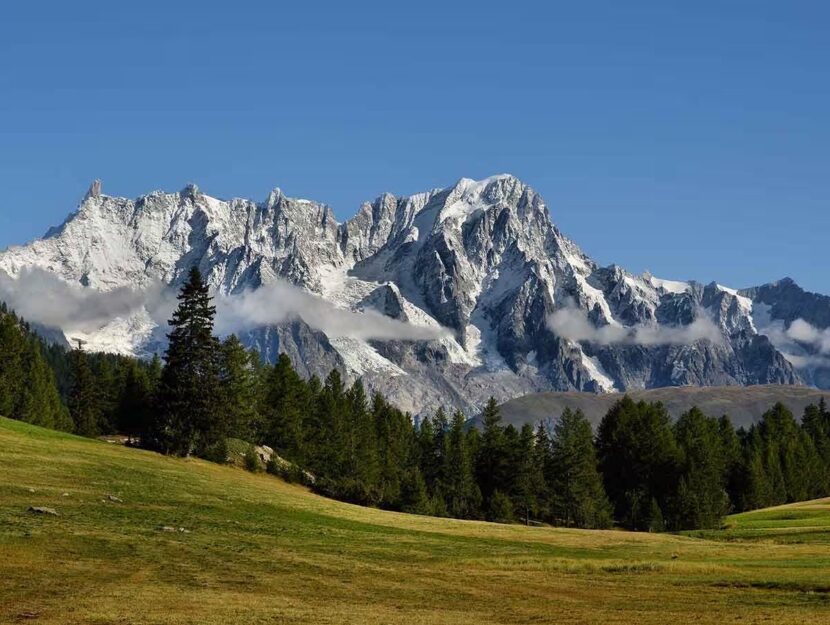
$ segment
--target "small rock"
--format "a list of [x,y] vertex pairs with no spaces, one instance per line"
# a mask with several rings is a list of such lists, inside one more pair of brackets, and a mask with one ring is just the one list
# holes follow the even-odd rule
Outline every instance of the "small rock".
[[35,493],[36,491],[35,489],[30,487],[30,488],[27,489],[29,493]]
[[25,611],[27,612],[22,612],[17,614],[17,618],[20,619],[35,619],[39,617],[39,613],[30,611]]
[[190,533],[190,530],[186,529],[187,528],[180,527],[179,530],[180,533]]
[[119,503],[123,503],[122,499],[116,496],[109,494],[108,496],[107,494],[107,499],[112,502]]
[[67,492],[66,492],[62,493],[63,498],[64,497],[67,497],[71,495]]
[[54,508],[35,506],[31,506],[27,511],[38,514],[58,516],[58,513]]

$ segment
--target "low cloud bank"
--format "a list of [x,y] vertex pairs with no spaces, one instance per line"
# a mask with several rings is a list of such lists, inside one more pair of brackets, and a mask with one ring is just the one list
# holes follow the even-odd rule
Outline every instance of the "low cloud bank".
[[[142,290],[124,287],[105,292],[67,282],[42,269],[25,269],[14,279],[0,269],[0,299],[28,321],[68,332],[77,331],[92,333],[118,318],[126,318],[144,309],[157,325],[164,327],[176,306],[176,291],[157,283]],[[278,282],[235,295],[220,295],[216,297],[216,329],[218,334],[225,335],[301,319],[314,329],[322,331],[331,337],[347,337],[364,340],[433,340],[449,335],[445,328],[421,326],[395,320],[375,311],[357,312],[342,309],[285,281]]]
[[42,269],[23,269],[15,279],[0,269],[0,299],[23,318],[34,323],[67,331],[78,330],[89,332],[96,330],[116,318],[129,316],[146,305],[149,301],[158,302],[161,297],[161,287],[141,290],[124,287],[105,292],[69,283]]
[[687,345],[700,340],[706,340],[719,345],[723,340],[723,335],[713,321],[704,315],[700,316],[691,323],[683,326],[654,326],[640,325],[631,327],[615,326],[596,327],[589,319],[586,311],[571,304],[553,313],[547,320],[549,329],[558,336],[578,342],[588,342],[603,345],[630,345],[651,346],[672,344]]
[[283,281],[279,281],[253,290],[248,290],[239,294],[218,297],[216,301],[217,309],[217,332],[223,335],[299,319],[330,337],[346,337],[363,340],[434,340],[449,334],[445,328],[422,326],[398,321],[374,311],[356,312],[338,308],[324,299]]

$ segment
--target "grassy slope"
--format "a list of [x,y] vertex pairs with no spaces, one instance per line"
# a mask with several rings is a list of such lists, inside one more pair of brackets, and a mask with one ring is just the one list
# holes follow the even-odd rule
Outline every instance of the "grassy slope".
[[[29,616],[36,623],[480,623],[805,623],[830,622],[830,553],[827,541],[830,500],[792,508],[792,516],[816,512],[824,529],[800,543],[751,540],[714,541],[690,537],[501,526],[388,513],[330,501],[270,477],[194,460],[175,459],[78,438],[0,419],[0,622],[17,622]],[[781,511],[735,516],[733,533],[765,525]],[[30,504],[55,507],[61,516],[39,516],[26,512]],[[185,527],[190,533],[160,531],[161,526]],[[109,494],[123,498],[123,504],[106,500]]]

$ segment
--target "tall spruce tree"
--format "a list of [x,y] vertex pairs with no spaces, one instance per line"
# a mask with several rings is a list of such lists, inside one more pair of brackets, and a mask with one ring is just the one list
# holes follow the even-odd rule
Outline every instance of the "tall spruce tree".
[[24,335],[22,329],[14,316],[3,308],[0,312],[0,415],[12,418],[18,418],[17,409],[20,399],[20,390],[25,386],[25,379],[22,364],[24,356],[25,346]]
[[743,473],[741,481],[739,500],[737,505],[740,510],[749,510],[773,505],[775,499],[771,480],[767,472],[764,456],[764,447],[758,426],[752,426],[748,432],[743,432]]
[[132,441],[140,440],[150,428],[153,411],[153,403],[157,380],[151,379],[151,374],[136,362],[131,362],[126,369],[124,386],[118,404],[118,429]]
[[604,489],[601,475],[598,470],[591,425],[580,410],[575,412],[566,408],[561,417],[554,425],[551,443],[551,487],[553,494],[553,507],[554,517],[564,525],[585,528],[605,528],[611,525],[611,507]]
[[531,521],[540,517],[546,489],[544,477],[544,458],[537,454],[535,449],[536,435],[531,424],[525,423],[520,431],[515,460],[515,475],[513,493],[513,508],[528,525]]
[[220,414],[219,418],[225,421],[228,435],[251,442],[255,440],[260,429],[259,398],[260,390],[259,386],[260,380],[254,361],[254,355],[246,349],[235,335],[231,335],[222,342],[220,349]]
[[465,433],[465,419],[463,413],[456,411],[453,415],[451,423],[444,439],[444,466],[441,490],[446,506],[447,513],[452,517],[470,519],[479,517],[481,505],[481,494],[473,470],[473,462],[468,445],[467,437]]
[[722,519],[728,512],[729,499],[725,489],[725,477],[727,473],[727,464],[718,420],[705,416],[698,408],[693,408],[683,414],[674,426],[675,435],[678,443],[681,458],[678,491],[673,502],[671,519],[668,524],[674,529],[715,529],[719,527]]
[[79,347],[71,352],[72,374],[72,384],[68,399],[68,404],[70,415],[74,423],[74,432],[82,436],[93,437],[100,433],[101,409],[99,392],[85,352]]
[[304,438],[303,407],[310,413],[309,406],[313,407],[316,399],[311,397],[311,393],[295,370],[288,355],[282,352],[274,366],[266,369],[263,395],[264,399],[261,410],[263,421],[263,440],[283,456],[294,462],[300,462],[304,460],[303,442]]
[[225,461],[227,454],[226,442],[227,430],[220,408],[220,369],[219,344],[213,333],[215,311],[207,285],[203,281],[200,271],[194,266],[178,296],[178,307],[169,323],[172,329],[168,335],[169,343],[165,356],[165,366],[161,377],[158,417],[152,429],[152,443],[165,453],[180,455],[194,454],[219,461]]
[[539,490],[537,494],[537,507],[539,516],[545,520],[551,520],[553,515],[554,497],[552,486],[554,475],[552,460],[552,449],[549,432],[553,429],[552,420],[547,419],[538,424],[535,435],[533,452],[535,465],[542,474],[538,476],[539,482]]
[[[481,421],[483,430],[475,463],[476,469],[476,479],[481,491],[485,508],[489,508],[493,494],[497,491],[506,497],[510,484],[507,442],[505,438],[505,429],[501,424],[501,414],[497,401],[491,396],[481,413]],[[503,502],[499,501],[500,507],[503,507]]]
[[638,530],[654,530],[662,526],[665,510],[676,489],[679,457],[669,415],[662,404],[636,403],[627,396],[614,405],[602,420],[598,429],[597,448],[600,469],[603,475],[606,491],[614,507],[616,519],[628,528]]
[[43,427],[72,432],[74,425],[68,410],[61,399],[56,386],[54,375],[42,353],[44,343],[33,335],[27,337],[21,364],[24,383],[21,387],[17,406],[15,410],[16,417],[24,421]]
[[[367,503],[376,503],[380,495],[379,491],[380,471],[378,453],[378,444],[373,416],[370,412],[364,387],[358,379],[346,393],[347,415],[345,424],[346,452],[343,473],[353,480]],[[408,494],[413,511],[417,508],[421,510],[417,495],[423,480],[418,481],[412,473],[409,485],[411,489]]]
[[822,480],[821,461],[811,438],[797,423],[792,413],[781,402],[765,413],[757,426],[764,451],[765,468],[772,485],[773,504],[798,501],[817,496],[821,491],[820,484]]
[[823,398],[818,405],[812,404],[806,407],[802,419],[802,428],[811,441],[818,457],[818,461],[816,469],[817,476],[814,478],[817,483],[813,485],[813,494],[818,497],[825,496],[830,492],[830,416]]
[[56,384],[54,373],[45,356],[46,347],[41,339],[37,337],[12,313],[0,303],[0,415],[24,421],[44,427],[72,431],[74,426],[67,409],[61,400]]
[[410,417],[388,403],[382,395],[376,393],[373,398],[372,409],[377,439],[380,503],[385,508],[400,509],[402,502],[402,489],[405,474],[414,466],[414,434]]
[[743,457],[740,439],[729,417],[725,415],[718,420],[718,431],[724,463],[724,486],[728,495],[730,504],[730,511],[740,509],[740,501],[744,480],[744,472]]

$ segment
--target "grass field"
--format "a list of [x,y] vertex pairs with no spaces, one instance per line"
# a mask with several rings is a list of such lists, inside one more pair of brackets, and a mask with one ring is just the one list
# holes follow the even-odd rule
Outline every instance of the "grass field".
[[[147,624],[151,623],[248,624],[271,623],[676,623],[830,623],[830,499],[730,517],[727,530],[699,537],[533,528],[437,519],[371,510],[327,500],[268,476],[194,460],[175,459],[53,432],[0,418],[0,622]],[[28,513],[32,505],[55,508],[60,516]]]

